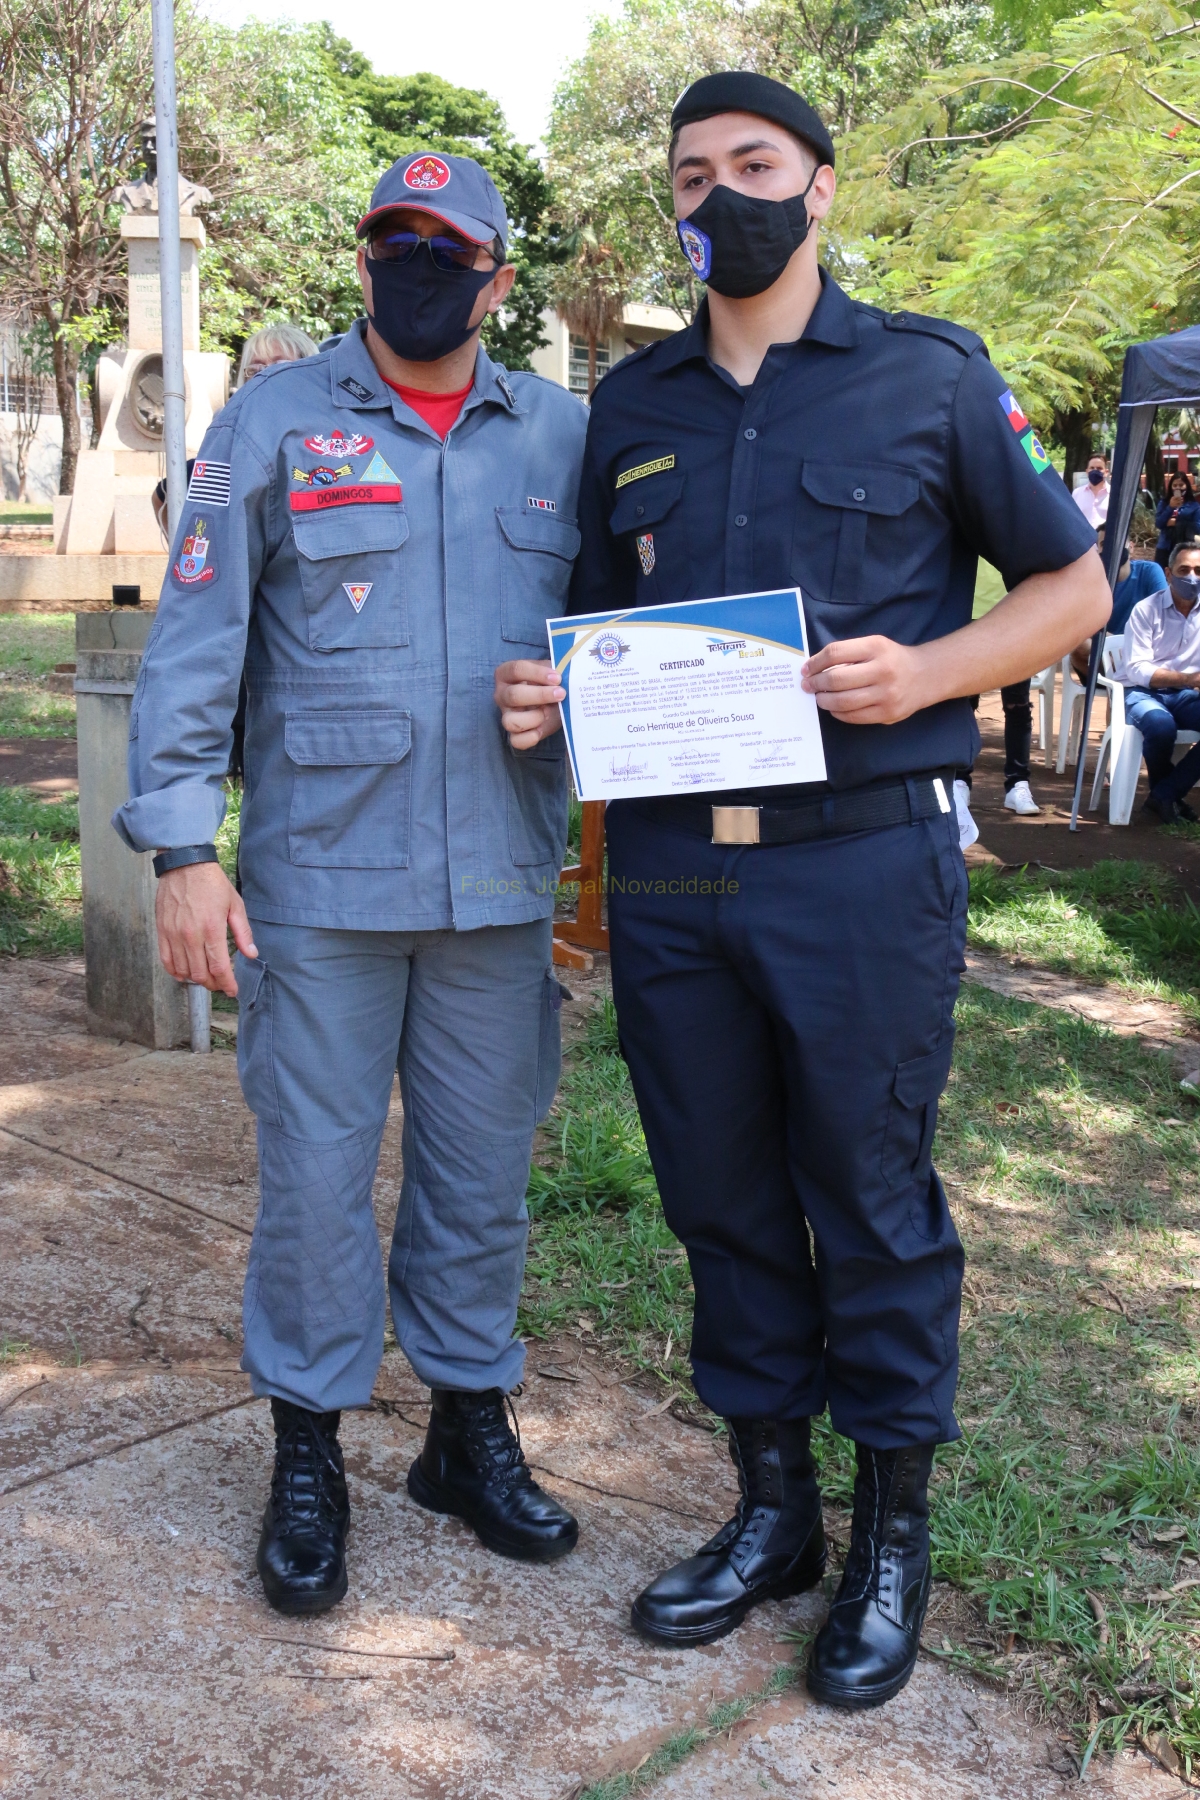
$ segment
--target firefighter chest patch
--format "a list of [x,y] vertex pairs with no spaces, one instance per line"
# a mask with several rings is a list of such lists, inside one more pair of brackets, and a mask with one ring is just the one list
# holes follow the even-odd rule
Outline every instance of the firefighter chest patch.
[[637,537],[636,546],[639,559],[643,573],[647,576],[651,574],[655,566],[656,559],[653,533],[646,533]]

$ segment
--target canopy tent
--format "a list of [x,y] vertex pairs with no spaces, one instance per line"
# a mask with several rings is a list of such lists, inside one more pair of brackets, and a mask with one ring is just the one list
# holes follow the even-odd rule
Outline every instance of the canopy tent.
[[[1105,536],[1104,564],[1111,591],[1115,588],[1122,554],[1140,485],[1140,477],[1153,420],[1158,406],[1200,406],[1200,327],[1194,327],[1129,348],[1125,356]],[[1070,828],[1076,831],[1085,771],[1089,724],[1105,635],[1102,629],[1093,636]]]

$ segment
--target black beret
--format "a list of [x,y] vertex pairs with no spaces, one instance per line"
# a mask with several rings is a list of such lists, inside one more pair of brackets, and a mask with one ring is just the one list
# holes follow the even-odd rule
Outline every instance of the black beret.
[[684,90],[676,103],[671,116],[672,135],[684,124],[700,121],[726,112],[744,112],[765,118],[787,129],[812,147],[822,162],[833,166],[836,154],[830,134],[816,111],[793,89],[769,77],[751,71],[726,71],[701,77]]

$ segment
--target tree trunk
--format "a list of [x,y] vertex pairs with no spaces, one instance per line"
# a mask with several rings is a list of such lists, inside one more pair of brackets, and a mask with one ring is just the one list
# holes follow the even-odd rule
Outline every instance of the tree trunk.
[[594,392],[597,379],[597,338],[595,333],[589,332],[588,337],[588,391],[589,401]]
[[76,387],[78,356],[56,333],[52,341],[53,365],[57,404],[62,424],[62,455],[59,490],[60,494],[73,494],[77,465],[81,444],[81,436]]
[[1063,478],[1068,490],[1073,491],[1073,473],[1084,470],[1093,448],[1094,415],[1089,411],[1074,411],[1060,412],[1056,410],[1054,416],[1054,434],[1065,452]]

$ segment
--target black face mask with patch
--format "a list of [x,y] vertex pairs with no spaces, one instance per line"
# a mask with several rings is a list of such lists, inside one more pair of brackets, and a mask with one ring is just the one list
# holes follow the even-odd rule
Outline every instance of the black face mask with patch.
[[476,328],[470,321],[479,292],[494,279],[497,269],[440,271],[423,249],[405,263],[379,262],[368,256],[366,261],[372,284],[372,325],[395,355],[414,362],[431,362],[443,358],[462,346]]
[[765,291],[780,277],[794,253],[807,238],[810,222],[805,201],[815,179],[816,170],[801,194],[780,201],[746,195],[718,183],[688,219],[677,222],[677,232],[682,249],[697,276],[717,292],[729,298],[749,297]]

